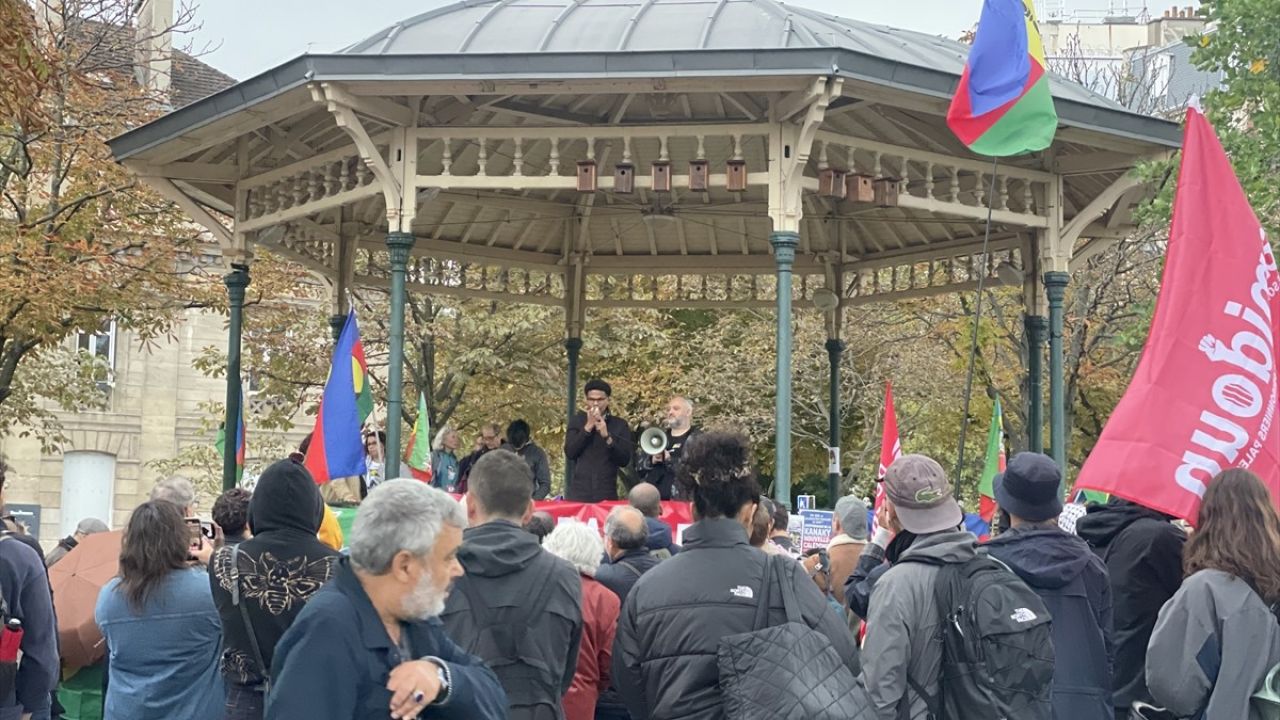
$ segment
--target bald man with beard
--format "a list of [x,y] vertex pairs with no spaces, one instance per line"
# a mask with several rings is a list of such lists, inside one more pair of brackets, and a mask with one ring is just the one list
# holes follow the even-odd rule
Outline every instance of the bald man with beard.
[[667,437],[666,450],[653,456],[641,451],[636,464],[637,472],[641,480],[651,484],[658,489],[662,500],[678,499],[679,492],[674,479],[686,444],[700,431],[692,423],[694,408],[693,404],[687,397],[675,396],[669,402],[662,425]]

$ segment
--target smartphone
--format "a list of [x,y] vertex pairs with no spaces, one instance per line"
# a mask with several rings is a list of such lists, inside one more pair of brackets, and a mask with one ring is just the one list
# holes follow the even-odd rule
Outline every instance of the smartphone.
[[199,518],[195,517],[188,517],[183,519],[187,525],[189,536],[189,546],[194,549],[199,549],[202,545],[202,524]]

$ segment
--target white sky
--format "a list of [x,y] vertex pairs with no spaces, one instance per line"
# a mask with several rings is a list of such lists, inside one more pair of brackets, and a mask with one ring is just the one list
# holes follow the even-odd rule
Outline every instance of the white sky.
[[[189,0],[197,5],[195,18],[202,28],[174,42],[180,47],[189,47],[205,62],[240,80],[247,78],[306,52],[331,52],[351,44],[399,20],[447,3],[452,0]],[[836,15],[956,38],[976,22],[982,0],[789,0],[794,3]],[[1056,0],[1071,9],[1103,10],[1111,3],[1122,6],[1125,0]],[[1174,4],[1173,0],[1151,0],[1150,5],[1153,16]],[[1141,0],[1127,0],[1131,6],[1140,7]]]

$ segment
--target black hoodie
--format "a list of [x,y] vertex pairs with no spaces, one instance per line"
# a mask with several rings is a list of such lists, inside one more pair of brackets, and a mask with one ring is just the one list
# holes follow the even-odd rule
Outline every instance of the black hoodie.
[[1168,516],[1119,498],[1113,498],[1107,505],[1090,507],[1087,514],[1077,521],[1076,531],[1107,565],[1113,599],[1115,660],[1113,705],[1117,708],[1129,708],[1134,701],[1153,702],[1144,679],[1147,647],[1161,607],[1176,593],[1182,582],[1182,549],[1186,539],[1185,533],[1171,523]]
[[316,539],[323,515],[323,499],[307,469],[290,459],[271,465],[258,479],[248,510],[248,524],[255,537],[236,546],[223,546],[211,558],[210,575],[213,595],[223,626],[222,673],[229,683],[254,686],[264,680],[245,628],[244,616],[231,595],[238,583],[239,599],[247,611],[264,662],[269,669],[276,644],[312,595],[333,576],[339,555]]
[[1113,717],[1112,694],[1112,597],[1105,565],[1081,538],[1054,527],[1020,527],[1009,530],[992,539],[984,546],[989,554],[1005,563],[1043,600],[1054,621],[1052,626],[1055,661],[1052,699],[1053,717],[1057,720],[1084,718],[1102,720]]
[[[449,637],[461,646],[463,650],[481,658],[496,673],[508,695],[511,720],[558,720],[563,717],[560,700],[571,685],[576,669],[583,621],[581,606],[581,581],[577,569],[544,550],[533,535],[509,521],[495,520],[466,530],[457,556],[466,572],[451,589],[442,618]],[[484,607],[472,607],[472,599]]]

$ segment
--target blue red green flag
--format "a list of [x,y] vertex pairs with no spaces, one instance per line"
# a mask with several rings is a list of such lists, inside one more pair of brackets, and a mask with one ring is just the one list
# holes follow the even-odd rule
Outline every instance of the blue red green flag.
[[359,344],[359,334],[354,311],[348,315],[334,352],[330,370],[310,443],[303,462],[317,484],[324,484],[335,478],[363,475],[366,471],[366,459],[361,431],[362,424],[357,394],[362,386],[357,383],[357,375],[362,383],[366,379],[360,362],[354,354]]
[[[239,483],[243,477],[245,465],[246,441],[245,407],[242,390],[241,394],[240,409],[236,437],[236,479]],[[220,456],[225,456],[225,441],[226,431],[225,426],[219,429],[216,443],[216,447]]]
[[983,9],[966,66],[947,114],[947,122],[954,134],[976,154],[1004,157],[1039,151],[1051,146],[1057,125],[1042,41],[1036,23],[1033,0],[984,0]]

